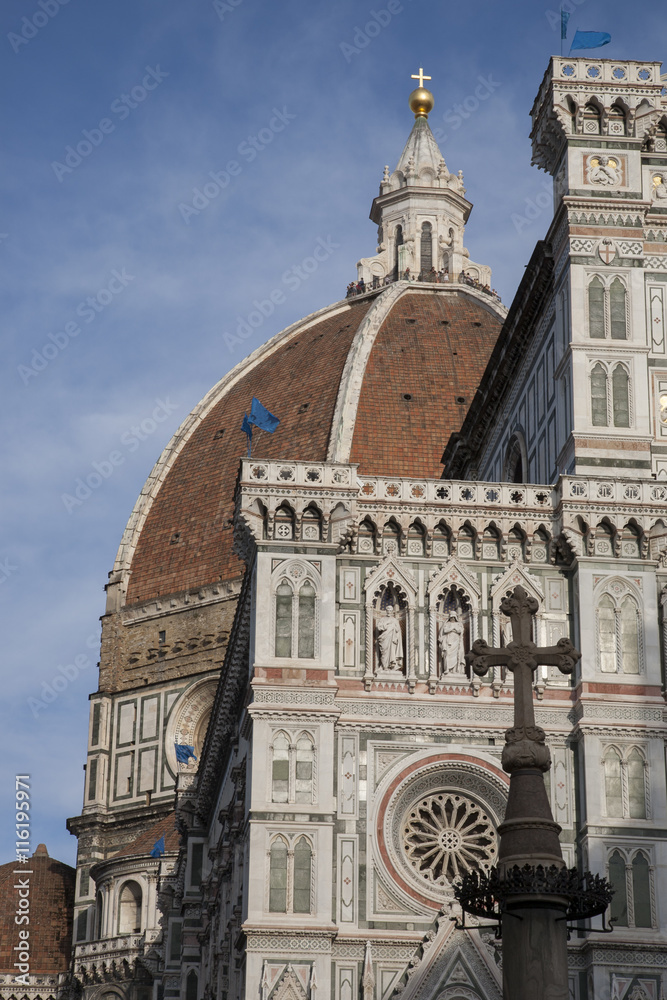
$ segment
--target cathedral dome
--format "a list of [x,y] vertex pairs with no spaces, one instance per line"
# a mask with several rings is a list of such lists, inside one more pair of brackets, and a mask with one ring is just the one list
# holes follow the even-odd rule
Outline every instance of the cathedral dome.
[[[25,865],[13,861],[0,867],[0,975],[18,975],[14,964],[17,960],[16,947],[19,943],[19,929],[29,929],[29,975],[54,976],[68,971],[71,949],[75,878],[75,869],[50,857],[45,846],[41,843]],[[15,915],[20,909],[20,891],[28,902],[29,925],[15,925]],[[21,891],[19,880],[28,886]]]
[[243,566],[233,552],[231,522],[239,461],[246,453],[246,439],[240,428],[254,395],[281,420],[276,433],[256,432],[252,448],[258,457],[270,459],[353,462],[366,474],[438,478],[442,473],[441,456],[450,434],[460,428],[496,340],[506,312],[496,299],[475,287],[457,282],[433,285],[399,281],[386,287],[335,303],[283,330],[237,365],[198,404],[168,444],[144,486],[122,540],[110,582],[119,584],[124,603],[130,604],[240,578]]

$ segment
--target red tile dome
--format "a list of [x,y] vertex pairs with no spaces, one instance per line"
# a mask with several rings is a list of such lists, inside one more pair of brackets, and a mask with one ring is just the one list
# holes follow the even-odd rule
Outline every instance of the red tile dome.
[[497,338],[506,311],[490,296],[463,284],[436,286],[398,282],[374,293],[337,303],[283,330],[238,365],[209,392],[182,425],[159,459],[141,494],[121,542],[112,579],[127,586],[126,603],[135,603],[241,577],[242,565],[232,551],[233,497],[239,462],[246,452],[246,440],[240,425],[254,395],[282,421],[274,434],[257,433],[252,447],[258,458],[353,462],[366,474],[439,478],[442,468],[440,459],[450,434],[459,430]]

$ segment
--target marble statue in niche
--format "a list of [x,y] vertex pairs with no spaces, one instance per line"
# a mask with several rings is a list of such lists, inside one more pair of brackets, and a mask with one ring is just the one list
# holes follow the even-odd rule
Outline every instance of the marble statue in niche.
[[442,673],[465,673],[464,627],[455,611],[451,611],[447,619],[440,627],[439,643],[442,665]]
[[396,616],[394,605],[388,604],[384,610],[384,615],[376,619],[376,630],[379,665],[380,670],[398,670],[402,671],[404,659],[403,650],[403,640],[400,622]]

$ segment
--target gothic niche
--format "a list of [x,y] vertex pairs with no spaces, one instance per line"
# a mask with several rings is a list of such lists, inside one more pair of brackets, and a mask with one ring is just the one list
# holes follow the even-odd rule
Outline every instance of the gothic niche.
[[450,589],[444,592],[438,600],[435,613],[437,636],[437,663],[429,678],[429,688],[432,694],[439,680],[446,682],[456,677],[460,680],[469,677],[464,655],[469,651],[471,643],[470,634],[470,618],[471,612],[469,600],[463,592],[452,585]]
[[377,677],[402,679],[405,673],[405,644],[407,613],[407,603],[392,582],[382,585],[373,603],[373,625],[375,644],[375,672]]

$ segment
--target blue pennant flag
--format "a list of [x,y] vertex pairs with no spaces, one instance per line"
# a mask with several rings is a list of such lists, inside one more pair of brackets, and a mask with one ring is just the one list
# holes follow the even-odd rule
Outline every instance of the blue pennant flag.
[[153,847],[149,855],[154,858],[158,858],[164,855],[165,851],[165,845],[164,836],[161,836],[156,842]]
[[570,51],[580,49],[589,49],[601,47],[607,44],[611,41],[611,35],[605,32],[595,32],[576,30],[572,43],[570,47]]
[[252,426],[248,418],[247,413],[245,413],[242,423],[241,430],[247,435],[248,441],[248,458],[252,457],[251,456],[252,430]]
[[262,430],[273,433],[281,421],[267,410],[256,397],[253,397],[250,411],[249,423],[253,424]]
[[561,40],[565,40],[567,37],[567,32],[568,22],[570,17],[570,13],[565,11],[561,10]]
[[188,764],[191,757],[197,760],[193,746],[175,744],[176,758],[178,762]]

